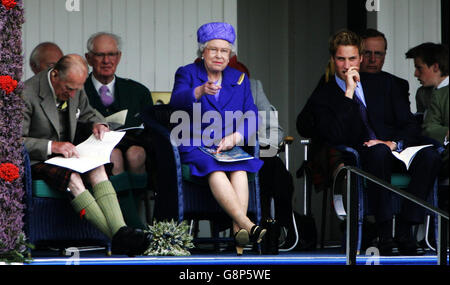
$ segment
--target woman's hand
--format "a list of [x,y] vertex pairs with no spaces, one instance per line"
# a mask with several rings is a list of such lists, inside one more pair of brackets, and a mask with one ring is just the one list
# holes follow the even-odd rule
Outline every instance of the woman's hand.
[[243,140],[243,138],[241,134],[237,132],[235,132],[223,138],[222,139],[219,144],[217,150],[218,153],[222,151],[224,151],[232,149],[232,148]]
[[215,83],[211,81],[207,81],[206,83],[202,85],[197,87],[194,92],[195,94],[196,99],[199,100],[202,96],[206,94],[209,95],[215,95],[220,91],[221,87],[220,85],[216,85]]
[[382,143],[389,147],[392,150],[390,151],[394,151],[395,150],[397,146],[396,143],[395,143],[391,141],[383,141],[375,139],[376,140],[370,140],[364,143],[363,145],[367,147],[369,147]]

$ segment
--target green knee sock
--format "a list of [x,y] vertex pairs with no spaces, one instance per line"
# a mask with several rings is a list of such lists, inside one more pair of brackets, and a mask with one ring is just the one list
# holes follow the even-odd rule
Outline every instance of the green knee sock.
[[72,200],[71,203],[72,206],[77,213],[80,213],[84,208],[85,212],[84,217],[92,224],[108,237],[111,238],[111,232],[108,225],[107,221],[102,211],[99,206],[96,202],[94,198],[88,190],[86,190]]
[[147,187],[147,173],[139,174],[129,173],[130,182],[133,189],[142,189]]
[[147,188],[147,173],[139,174],[135,174],[130,172],[129,177],[131,186],[134,190],[131,198],[133,199],[135,209],[134,214],[135,217],[133,221],[133,225],[138,228],[142,229],[146,228],[147,221],[146,217],[147,213],[145,213],[141,216],[139,209],[143,210],[147,208],[142,209],[140,208],[141,202],[146,202],[142,199],[146,199],[147,196],[145,195],[144,191],[149,191],[145,188]]
[[102,210],[105,216],[112,234],[113,236],[121,227],[126,226],[119,203],[117,197],[116,193],[110,181],[106,180],[96,184],[93,188],[94,195],[99,206]]
[[134,198],[133,192],[133,188],[131,182],[131,174],[126,171],[117,175],[111,176],[110,180],[117,194],[119,202],[125,222],[129,226],[137,228],[143,228],[143,224],[140,220],[136,202]]

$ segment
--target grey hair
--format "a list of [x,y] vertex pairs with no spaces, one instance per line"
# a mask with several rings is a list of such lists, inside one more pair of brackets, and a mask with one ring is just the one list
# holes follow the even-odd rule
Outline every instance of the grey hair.
[[58,61],[54,67],[54,71],[55,70],[59,71],[59,75],[62,80],[65,80],[70,70],[75,70],[82,72],[87,76],[88,70],[88,64],[84,57],[79,56],[81,55],[73,54],[69,54],[64,56]]
[[[198,43],[197,55],[200,59],[201,58],[203,53],[209,42],[208,40],[207,42],[203,43]],[[230,58],[236,55],[236,48],[234,44],[229,43],[231,51],[230,56]]]
[[87,42],[87,48],[88,52],[92,52],[94,48],[94,43],[95,39],[101,36],[108,36],[112,38],[116,43],[118,50],[121,51],[122,46],[122,42],[121,37],[115,34],[106,32],[97,32],[90,36]]

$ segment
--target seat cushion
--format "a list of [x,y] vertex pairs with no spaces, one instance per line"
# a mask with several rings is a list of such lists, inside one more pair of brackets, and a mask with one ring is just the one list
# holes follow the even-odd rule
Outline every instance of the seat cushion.
[[53,189],[49,187],[47,183],[46,184],[44,180],[33,180],[32,183],[33,196],[35,197],[46,198],[63,199],[67,199],[67,195],[66,194],[59,191]]
[[399,188],[407,188],[409,184],[411,179],[409,175],[405,174],[404,174],[395,173],[391,175],[391,184]]

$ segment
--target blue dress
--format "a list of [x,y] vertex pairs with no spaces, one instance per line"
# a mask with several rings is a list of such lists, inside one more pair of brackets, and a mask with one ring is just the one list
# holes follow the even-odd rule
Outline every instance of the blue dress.
[[239,170],[256,173],[261,167],[263,162],[257,158],[236,162],[219,162],[200,150],[199,146],[209,146],[219,141],[225,136],[237,131],[244,137],[244,144],[254,146],[256,140],[258,111],[251,94],[250,84],[247,76],[234,68],[226,67],[222,73],[222,86],[218,99],[211,95],[204,95],[197,101],[194,95],[194,89],[208,81],[207,72],[202,61],[178,68],[176,73],[174,86],[169,105],[176,110],[180,110],[179,117],[179,124],[171,131],[178,140],[178,147],[182,164],[188,164],[192,175],[199,176],[205,176],[214,171],[223,171],[227,172]]

